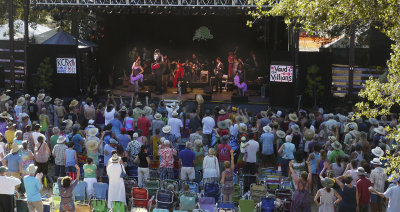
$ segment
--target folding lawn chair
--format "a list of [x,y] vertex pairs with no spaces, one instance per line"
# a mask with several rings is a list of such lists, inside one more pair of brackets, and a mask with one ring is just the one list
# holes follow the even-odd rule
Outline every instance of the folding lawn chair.
[[253,212],[255,211],[255,207],[254,200],[239,200],[239,211],[242,212]]
[[60,195],[59,190],[58,183],[56,182],[57,183],[53,183],[53,195],[59,196]]
[[205,212],[212,212],[214,211],[215,203],[215,198],[211,197],[201,197],[203,198],[199,198],[199,208]]
[[[189,186],[189,188],[190,192],[195,193],[197,193],[195,194],[199,193],[199,187],[198,183],[189,181],[184,181],[182,184],[182,185],[185,184]],[[183,191],[183,185],[180,192],[182,193]]]
[[174,196],[173,192],[166,190],[159,190],[157,191],[156,200],[156,204],[157,208],[164,209],[168,209],[168,210],[173,208],[173,196]]
[[125,205],[125,203],[123,202],[117,201],[113,201],[112,204],[112,210],[110,211],[115,212],[127,212]]
[[186,193],[182,193],[184,194],[181,194],[179,199],[180,205],[180,210],[184,210],[193,211],[196,206],[196,193],[192,193],[188,194]]
[[261,200],[261,198],[266,196],[267,192],[267,189],[265,185],[261,184],[251,184],[250,191],[250,199],[253,200],[254,200],[255,204],[258,204]]
[[274,203],[274,199],[272,198],[267,198],[265,197],[261,199],[261,210],[259,211],[264,212],[273,212],[275,208]]
[[76,186],[73,191],[74,196],[75,200],[75,202],[82,204],[86,205],[85,204],[89,205],[89,204],[87,196],[87,183],[83,181],[80,181]]
[[162,188],[165,190],[167,190],[168,185],[170,185],[170,184],[174,186],[174,190],[175,192],[179,192],[179,182],[175,180],[168,179],[164,179],[166,180],[163,180],[162,185],[163,183]]
[[107,212],[108,209],[106,199],[107,198],[108,184],[104,183],[94,183],[93,185],[94,191],[92,197],[90,201],[90,205],[92,209],[92,211],[97,212]]
[[50,210],[53,212],[58,212],[60,207],[61,199],[61,197],[59,196],[53,195],[51,198]]
[[235,210],[235,206],[233,202],[219,202],[221,203],[217,203],[217,212],[234,212]]
[[156,208],[152,210],[154,211],[152,212],[169,212],[169,210],[167,209],[162,209]]
[[150,179],[145,181],[145,185],[148,193],[148,195],[150,198],[154,196],[155,197],[157,193],[157,192],[160,188],[160,182],[159,180],[151,179]]
[[206,183],[204,187],[204,196],[207,197],[213,197],[215,200],[215,202],[218,202],[220,195],[220,193],[219,184],[215,183]]
[[134,187],[132,190],[132,207],[137,208],[149,208],[149,204],[150,206],[151,204],[149,201],[148,192],[146,188],[144,188]]

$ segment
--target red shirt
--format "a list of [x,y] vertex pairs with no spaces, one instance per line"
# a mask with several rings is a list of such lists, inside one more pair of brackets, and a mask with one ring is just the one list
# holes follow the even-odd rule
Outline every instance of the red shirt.
[[149,120],[144,116],[142,116],[138,118],[137,124],[137,128],[141,130],[142,132],[142,136],[147,136],[149,133],[149,129],[151,125]]
[[365,205],[370,203],[370,192],[368,188],[373,185],[372,184],[371,182],[368,178],[364,177],[360,177],[357,181],[356,186],[358,191],[359,199],[359,204],[361,205]]
[[228,144],[219,144],[217,148],[219,162],[230,161],[230,156],[231,146]]

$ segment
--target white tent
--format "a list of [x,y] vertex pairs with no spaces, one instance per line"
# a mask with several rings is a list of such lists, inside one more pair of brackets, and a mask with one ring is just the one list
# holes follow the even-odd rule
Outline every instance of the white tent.
[[[53,30],[45,26],[38,24],[29,24],[29,38],[32,39],[41,34]],[[21,20],[16,20],[14,23],[15,32],[14,39],[17,40],[23,40],[24,38],[24,22]],[[0,40],[9,40],[9,27],[8,22],[7,24],[1,25],[0,26]]]

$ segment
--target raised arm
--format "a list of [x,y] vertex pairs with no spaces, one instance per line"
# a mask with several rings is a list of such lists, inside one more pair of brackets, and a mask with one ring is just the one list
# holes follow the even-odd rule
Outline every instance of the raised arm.
[[293,179],[296,185],[298,184],[298,178],[294,170],[293,171],[292,162],[291,160],[289,163],[289,167],[291,174],[292,172]]
[[233,172],[234,170],[235,165],[234,162],[234,151],[232,148],[230,152],[231,158],[231,168]]
[[343,176],[338,176],[340,177],[335,178],[336,185],[337,183],[338,185],[341,189],[343,192],[344,188],[344,185],[341,181],[342,178],[343,180]]
[[312,182],[312,171],[311,166],[309,161],[306,161],[306,162],[308,169],[308,179],[307,177],[308,186],[310,186]]

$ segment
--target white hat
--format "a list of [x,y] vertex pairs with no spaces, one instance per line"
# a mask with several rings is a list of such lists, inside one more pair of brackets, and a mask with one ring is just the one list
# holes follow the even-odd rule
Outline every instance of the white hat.
[[280,117],[282,115],[282,111],[278,110],[276,114],[276,117]]
[[167,125],[163,127],[162,130],[163,133],[170,133],[171,129],[172,128],[168,125]]
[[377,134],[385,135],[385,131],[383,126],[379,126],[378,128],[374,128],[374,132],[379,133]]
[[374,155],[378,157],[382,157],[384,154],[384,152],[379,146],[371,150],[371,151]]
[[99,130],[97,129],[99,128],[93,127],[91,128],[89,128],[88,131],[88,135],[91,136],[96,136]]
[[30,174],[34,174],[37,170],[38,167],[33,164],[30,164],[26,169],[27,173]]
[[92,119],[90,119],[88,122],[89,125],[92,125],[96,122]]
[[61,136],[59,136],[57,140],[57,144],[61,144],[65,142],[66,138],[67,137]]
[[375,158],[369,163],[376,165],[382,165],[382,163],[379,158]]
[[177,117],[179,114],[175,111],[173,111],[172,114],[173,117]]
[[263,129],[264,132],[271,132],[271,130],[272,130],[270,126],[266,125],[268,126],[264,126]]
[[138,138],[138,133],[134,133],[132,136],[132,138]]
[[31,97],[30,100],[32,102],[33,102],[37,99],[35,97]]

